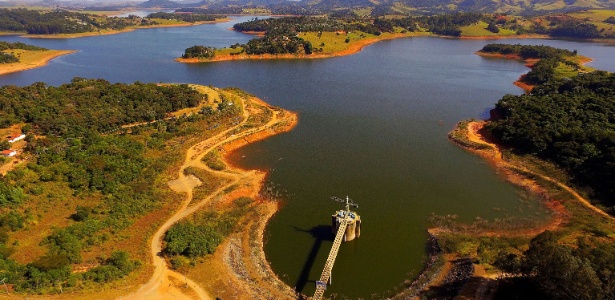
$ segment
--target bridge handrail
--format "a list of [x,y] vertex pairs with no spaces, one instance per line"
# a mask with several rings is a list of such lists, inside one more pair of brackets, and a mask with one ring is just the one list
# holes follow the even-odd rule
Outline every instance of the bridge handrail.
[[[329,280],[333,266],[341,244],[346,228],[348,224],[348,220],[345,218],[341,219],[336,235],[335,239],[328,257],[324,268],[319,281],[325,283]],[[323,296],[327,285],[317,285],[316,290],[311,300],[320,300]]]

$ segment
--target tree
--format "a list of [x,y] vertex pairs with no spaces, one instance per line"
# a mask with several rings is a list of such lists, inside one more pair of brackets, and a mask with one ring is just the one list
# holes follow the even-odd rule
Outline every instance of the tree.
[[493,22],[492,22],[488,24],[487,29],[488,30],[493,33],[499,33],[500,30],[499,29],[497,25]]
[[538,286],[548,295],[554,299],[604,299],[604,295],[599,278],[587,259],[573,256],[571,247],[564,246],[557,243],[557,237],[551,231],[545,231],[530,242],[530,247],[525,253],[524,271],[527,276],[533,277]]
[[0,142],[0,150],[7,150],[11,148],[11,144],[8,142],[9,141],[5,139]]
[[215,52],[213,48],[202,46],[196,45],[186,49],[184,55],[183,53],[182,58],[203,58],[210,59],[214,57],[215,56]]

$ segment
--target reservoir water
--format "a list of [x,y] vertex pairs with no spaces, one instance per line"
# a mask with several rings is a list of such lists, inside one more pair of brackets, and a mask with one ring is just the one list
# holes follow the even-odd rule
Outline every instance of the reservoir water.
[[[63,40],[4,37],[0,40],[19,41],[54,49],[71,49],[79,52],[58,58],[42,68],[0,76],[0,84],[28,85],[39,81],[54,85],[69,82],[73,77],[103,78],[113,82],[176,82],[239,87],[273,104],[299,113],[300,124],[292,131],[246,147],[235,153],[232,159],[242,167],[270,170],[269,180],[283,195],[283,206],[267,227],[265,252],[275,272],[288,284],[307,294],[312,294],[332,242],[329,233],[330,215],[341,206],[330,200],[330,196],[349,196],[357,202],[363,222],[361,238],[342,244],[333,272],[333,283],[326,292],[346,295],[351,298],[381,298],[388,295],[405,280],[416,275],[423,267],[428,219],[432,212],[439,215],[454,214],[468,223],[477,218],[540,217],[541,208],[535,203],[524,201],[518,189],[504,181],[483,161],[451,144],[445,136],[459,120],[471,118],[484,118],[497,100],[507,93],[520,94],[521,90],[512,84],[527,68],[517,61],[481,58],[473,53],[491,41],[446,39],[429,37],[399,39],[372,44],[356,55],[320,60],[244,61],[186,65],[174,62],[184,49],[197,44],[218,47],[247,42],[252,36],[228,30],[233,22],[189,27],[146,29],[115,35]],[[516,39],[496,41],[504,43],[543,44],[573,50],[595,59],[589,66],[615,72],[615,46],[552,40]],[[252,17],[241,17],[232,22],[243,21]]]

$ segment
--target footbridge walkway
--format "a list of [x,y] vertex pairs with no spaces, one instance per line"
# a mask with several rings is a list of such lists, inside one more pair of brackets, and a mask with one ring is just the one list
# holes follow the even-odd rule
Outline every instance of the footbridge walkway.
[[319,281],[317,281],[316,286],[316,290],[312,300],[319,300],[323,297],[326,287],[327,283],[331,277],[331,272],[340,247],[341,243],[344,239],[344,236],[346,232],[346,228],[348,224],[349,217],[340,220],[339,227],[336,234],[333,245],[330,252],[325,265]]

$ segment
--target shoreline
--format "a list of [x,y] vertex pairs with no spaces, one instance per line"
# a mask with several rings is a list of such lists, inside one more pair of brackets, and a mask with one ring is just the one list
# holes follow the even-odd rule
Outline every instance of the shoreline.
[[77,52],[76,50],[47,50],[49,55],[44,56],[38,60],[31,63],[25,63],[19,62],[10,64],[6,64],[0,65],[0,75],[3,75],[33,69],[46,66],[50,61],[60,56],[71,54]]
[[226,55],[216,56],[211,59],[203,59],[195,58],[185,59],[180,57],[175,59],[176,62],[185,63],[203,63],[240,60],[262,60],[285,59],[319,59],[345,56],[358,53],[365,47],[378,42],[392,39],[422,36],[415,34],[408,34],[396,33],[381,37],[369,38],[361,40],[351,44],[347,49],[331,53],[323,54],[313,53],[309,55],[303,54],[248,54]]
[[[530,225],[519,228],[497,229],[475,229],[464,227],[450,229],[441,227],[428,228],[429,235],[438,241],[441,235],[454,234],[476,238],[488,237],[507,238],[531,238],[545,231],[562,231],[578,222],[576,214],[588,215],[584,217],[601,218],[607,222],[615,222],[615,218],[592,204],[572,188],[543,172],[531,169],[531,165],[519,159],[514,159],[505,158],[503,154],[505,148],[492,139],[483,127],[490,121],[465,120],[458,123],[448,136],[449,140],[463,149],[477,155],[487,162],[503,179],[512,184],[518,186],[531,193],[539,196],[541,202],[551,213],[550,220],[537,226]],[[429,292],[432,288],[440,286],[445,283],[445,278],[454,273],[454,264],[461,257],[458,252],[439,253],[439,259],[444,260],[442,265],[428,265],[421,273],[415,282],[420,285],[418,289],[411,288],[400,292],[393,299],[407,299],[404,293],[410,293],[414,296]],[[478,299],[492,299],[493,289],[497,289],[496,274],[486,272],[485,266],[481,263],[472,262],[473,270],[469,275],[470,281],[461,284],[459,291],[469,291]],[[571,208],[567,201],[574,201],[573,205],[581,208]],[[557,196],[558,191],[566,193],[567,197]],[[549,184],[557,187],[556,191],[549,190]]]
[[[503,59],[517,60],[521,62],[525,63],[525,66],[531,69],[535,64],[539,60],[535,59],[524,59],[520,56],[516,54],[487,53],[485,52],[477,51],[473,53],[482,57],[490,58]],[[520,75],[520,77],[512,84],[522,89],[526,93],[530,93],[535,86],[524,82],[524,79],[527,73]]]
[[197,26],[205,24],[212,24],[228,22],[232,18],[226,18],[222,19],[218,19],[214,21],[204,21],[191,23],[173,24],[165,24],[142,26],[128,27],[124,29],[120,30],[110,30],[93,32],[89,32],[70,34],[22,34],[18,33],[14,34],[24,38],[47,39],[68,39],[98,36],[111,35],[125,33],[130,32],[141,29],[167,28],[168,27],[182,27]]
[[[248,174],[250,184],[246,184],[224,196],[221,201],[229,201],[241,197],[248,197],[254,199],[256,212],[252,218],[246,217],[247,222],[241,222],[236,234],[230,235],[214,254],[216,260],[227,268],[226,277],[221,280],[232,282],[236,287],[240,295],[254,299],[259,298],[266,294],[272,299],[296,299],[296,293],[291,287],[282,281],[272,269],[270,264],[267,260],[264,250],[264,237],[267,224],[280,208],[280,203],[275,199],[263,193],[268,175],[267,171],[261,170],[248,170],[242,168],[228,158],[236,151],[253,143],[261,141],[278,134],[289,132],[298,125],[298,114],[294,112],[273,106],[256,97],[250,97],[250,101],[274,113],[273,119],[247,135],[235,134],[237,137],[219,146],[222,151],[221,158],[229,172],[244,174]],[[239,259],[243,270],[234,265]]]
[[[154,268],[152,276],[130,293],[121,297],[144,299],[148,298],[159,299],[169,298],[180,299],[189,299],[196,295],[199,299],[234,298],[253,299],[265,294],[272,295],[271,299],[295,298],[295,294],[291,287],[281,281],[273,271],[266,259],[264,251],[264,233],[267,222],[277,210],[276,199],[263,197],[261,193],[267,173],[259,170],[245,170],[231,164],[227,158],[232,152],[244,146],[293,129],[299,120],[296,113],[272,106],[253,96],[241,96],[241,104],[243,108],[242,120],[214,135],[194,143],[184,154],[185,160],[178,170],[176,179],[168,181],[169,189],[186,196],[175,212],[158,227],[150,241],[150,260],[148,264]],[[237,224],[237,229],[223,240],[212,255],[205,258],[192,268],[183,271],[171,269],[165,258],[159,255],[163,248],[163,236],[173,225],[198,211],[219,210],[241,197],[248,197],[255,200],[252,212],[242,218]],[[185,168],[198,168],[221,182],[214,190],[199,196],[194,189],[202,183],[198,178],[185,173]],[[226,167],[221,170],[213,170],[202,159],[212,151],[220,151],[220,158]],[[245,126],[254,117],[270,116],[254,126]],[[175,281],[184,282],[178,286]]]
[[[532,69],[534,66],[540,59],[536,59],[532,58],[524,59],[520,56],[516,54],[487,53],[485,52],[477,51],[473,53],[482,57],[502,59],[509,59],[516,60],[520,61],[524,63],[526,67]],[[527,74],[527,72],[518,78],[513,84],[518,87],[524,90],[525,93],[530,93],[536,85],[534,85],[524,82],[524,79]],[[581,67],[582,66],[593,61],[593,59],[581,55],[577,55],[580,59],[579,63]]]
[[[483,130],[484,126],[488,124],[488,121],[471,121],[467,122],[462,121],[449,134],[449,140],[465,150],[477,155],[486,161],[506,181],[523,189],[532,194],[539,195],[542,200],[542,204],[553,214],[552,219],[547,222],[536,227],[531,227],[519,229],[488,230],[476,234],[484,236],[529,236],[536,235],[545,230],[555,230],[559,228],[568,221],[570,217],[562,204],[552,197],[548,195],[546,189],[532,179],[528,178],[527,174],[531,174],[542,177],[542,174],[535,174],[524,166],[504,158],[503,147],[490,139]],[[437,236],[438,234],[447,231],[440,228],[432,228],[428,231]]]
[[506,39],[550,39],[552,38],[547,35],[539,34],[523,34],[519,35],[504,35],[482,36],[464,36],[456,37],[460,39],[477,40],[485,40]]

